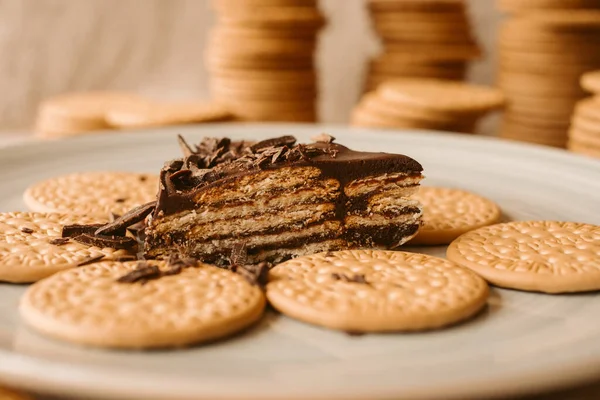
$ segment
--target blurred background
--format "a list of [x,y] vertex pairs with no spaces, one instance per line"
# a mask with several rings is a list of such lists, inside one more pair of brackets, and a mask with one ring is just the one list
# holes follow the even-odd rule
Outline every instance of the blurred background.
[[[62,92],[104,89],[130,90],[162,98],[177,99],[209,97],[209,80],[204,61],[204,54],[210,30],[215,24],[215,13],[209,0],[0,0],[0,82],[2,95],[0,99],[0,130],[27,130],[31,127],[39,101]],[[362,81],[369,58],[377,54],[381,47],[370,23],[365,0],[322,0],[320,6],[328,21],[320,34],[316,58],[321,96],[319,105],[321,122],[346,123],[362,91]],[[479,42],[485,52],[484,57],[472,63],[468,76],[470,81],[491,85],[495,61],[494,42],[497,24],[501,17],[492,0],[469,0],[469,14]]]

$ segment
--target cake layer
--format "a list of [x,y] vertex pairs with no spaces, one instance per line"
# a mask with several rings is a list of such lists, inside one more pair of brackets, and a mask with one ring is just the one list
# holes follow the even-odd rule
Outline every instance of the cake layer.
[[379,176],[373,176],[361,179],[354,180],[344,185],[344,194],[350,198],[356,197],[397,188],[413,187],[412,188],[417,187],[422,178],[421,174],[415,174],[397,173],[395,174],[386,174]]
[[309,187],[298,187],[278,194],[266,193],[253,199],[227,203],[220,206],[213,204],[203,205],[191,211],[183,211],[152,220],[151,229],[157,233],[164,233],[174,229],[182,229],[194,224],[205,224],[210,222],[238,218],[249,218],[266,212],[279,213],[294,207],[304,207],[322,203],[331,203],[337,200],[339,193],[329,181],[316,181]]
[[167,255],[171,251],[177,251],[186,256],[197,257],[203,259],[210,259],[217,255],[228,255],[236,243],[244,243],[248,250],[259,248],[264,250],[285,247],[294,247],[326,239],[332,239],[340,237],[342,233],[342,223],[338,221],[325,221],[325,222],[295,230],[287,230],[282,232],[267,234],[257,234],[243,238],[231,237],[223,239],[218,239],[202,242],[191,240],[179,243],[171,239],[169,235],[155,236],[149,236],[146,241],[146,251],[151,256]]

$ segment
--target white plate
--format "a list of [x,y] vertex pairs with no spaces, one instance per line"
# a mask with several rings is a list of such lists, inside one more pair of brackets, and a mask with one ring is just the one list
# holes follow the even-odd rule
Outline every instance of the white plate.
[[[20,325],[16,304],[25,287],[0,284],[0,379],[44,391],[108,398],[126,397],[138,399],[207,399],[222,398],[259,399],[304,398],[343,399],[458,398],[505,395],[555,387],[600,377],[600,294],[554,296],[494,289],[486,312],[468,323],[431,333],[351,336],[306,325],[281,316],[269,314],[255,329],[229,340],[185,350],[145,352],[117,352],[82,348],[44,338]],[[157,172],[165,160],[180,156],[174,135],[181,132],[193,142],[205,135],[257,138],[293,133],[302,141],[323,130],[337,137],[339,142],[355,149],[398,152],[413,156],[425,166],[426,183],[466,188],[498,201],[509,219],[559,219],[600,224],[600,162],[549,149],[468,136],[415,132],[390,132],[304,125],[214,125],[105,136],[93,136],[62,142],[33,144],[0,150],[0,211],[25,209],[20,196],[28,185],[43,178],[74,171],[107,169]],[[444,255],[444,248],[431,248],[429,254]]]

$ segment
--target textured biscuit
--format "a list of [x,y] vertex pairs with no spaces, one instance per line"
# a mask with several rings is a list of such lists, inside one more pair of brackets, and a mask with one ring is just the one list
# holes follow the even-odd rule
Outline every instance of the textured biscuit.
[[105,119],[106,111],[111,107],[143,101],[140,97],[132,94],[119,92],[98,91],[96,92],[68,93],[49,98],[41,103],[35,125],[35,130],[47,137],[69,136],[84,132],[110,128]]
[[5,387],[0,387],[0,400],[33,400],[33,398],[21,392],[16,391]]
[[[267,287],[267,298],[274,307],[286,315],[310,323],[334,329],[359,332],[410,331],[438,328],[469,318],[485,305],[488,294],[488,287],[484,280],[467,270],[449,261],[427,255],[402,252],[363,250],[353,250],[331,253],[323,253],[297,258],[278,265],[271,270]],[[346,278],[363,277],[366,283],[348,282]]]
[[59,271],[75,267],[78,263],[97,256],[115,257],[128,254],[125,250],[93,247],[76,242],[72,240],[65,244],[59,245],[51,244],[50,241],[61,237],[63,225],[76,224],[89,224],[106,222],[106,219],[51,213],[10,212],[12,213],[0,213],[0,281],[19,283],[35,282]]
[[[85,345],[121,348],[149,348],[182,346],[220,338],[242,330],[258,320],[263,313],[265,302],[264,294],[258,287],[250,284],[241,276],[230,271],[202,264],[196,267],[184,269],[180,274],[167,276],[141,283],[120,283],[116,280],[136,268],[137,262],[102,262],[96,264],[64,272],[32,285],[25,293],[20,303],[20,313],[25,322],[34,329],[51,337]],[[148,262],[162,269],[168,268],[164,262]]]
[[374,11],[393,11],[428,12],[461,12],[465,10],[465,4],[464,0],[405,0],[401,1],[395,0],[369,0],[368,3],[369,8]]
[[600,100],[594,97],[590,97],[592,98],[587,98],[580,101],[575,105],[575,111],[574,115],[587,118],[596,121],[600,122]]
[[201,122],[221,121],[230,118],[231,114],[227,108],[220,104],[212,102],[192,102],[194,101],[165,103],[153,102],[148,101],[119,106],[109,109],[106,115],[107,122],[113,127],[124,129],[151,127],[157,126],[187,124]]
[[501,91],[495,88],[469,84],[431,79],[399,79],[399,80],[383,84],[378,90],[382,97],[399,105],[407,104],[411,106],[439,111],[454,112],[484,112],[504,106],[505,99]]
[[580,82],[582,87],[586,90],[592,93],[596,94],[600,94],[600,69],[595,71],[587,72],[581,76]]
[[500,10],[505,11],[514,12],[539,10],[540,9],[566,9],[589,8],[598,8],[600,5],[597,0],[497,0],[497,4]]
[[591,146],[587,143],[581,143],[575,139],[571,139],[567,145],[567,149],[575,153],[595,158],[600,158],[600,146]]
[[422,186],[414,197],[423,205],[423,224],[417,235],[409,244],[439,245],[448,244],[462,234],[481,227],[496,223],[500,220],[501,216],[500,208],[490,200],[470,192],[458,189]]
[[600,226],[571,222],[547,221],[520,221],[494,225],[478,229],[463,235],[451,243],[447,251],[448,259],[471,269],[493,284],[504,287],[517,289],[552,293],[569,292],[580,292],[600,289]]
[[36,183],[28,188],[24,194],[24,201],[30,210],[40,212],[57,212],[82,215],[92,215],[105,217],[111,213],[122,214],[137,206],[155,200],[158,187],[158,179],[155,175],[123,172],[84,172],[60,176]]

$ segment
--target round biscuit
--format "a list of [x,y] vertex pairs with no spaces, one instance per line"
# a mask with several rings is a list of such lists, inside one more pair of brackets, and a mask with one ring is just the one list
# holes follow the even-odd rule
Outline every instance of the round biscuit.
[[127,104],[144,100],[142,98],[133,94],[122,92],[100,91],[90,91],[92,92],[71,93],[67,93],[48,98],[41,103],[38,111],[39,117],[46,121],[50,120],[65,121],[69,122],[90,128],[95,126],[98,129],[108,128],[104,118],[107,109],[116,105]]
[[591,291],[600,289],[600,226],[573,222],[547,221],[517,221],[489,226],[464,234],[449,245],[447,252],[448,259],[473,270],[489,282],[498,286],[523,290],[551,293]]
[[573,126],[569,131],[569,140],[582,144],[587,145],[593,148],[600,148],[600,130],[591,131]]
[[25,393],[4,387],[0,386],[0,400],[35,400],[30,396],[25,394]]
[[579,101],[575,106],[574,116],[580,116],[600,122],[600,97],[590,97]]
[[465,8],[465,4],[464,0],[405,0],[401,1],[395,0],[369,0],[367,4],[370,9],[375,12],[381,11],[388,12],[393,11],[428,12],[433,12],[437,13],[442,12],[464,12]]
[[257,13],[255,9],[245,13],[241,8],[240,12],[222,13],[218,13],[218,23],[220,26],[247,27],[267,29],[306,30],[320,30],[326,23],[326,19],[318,8],[314,7],[295,6],[291,7],[264,7]]
[[472,230],[499,222],[501,218],[501,212],[499,206],[492,201],[476,194],[464,190],[448,188],[422,186],[414,196],[423,206],[423,223],[415,238],[410,241],[409,245],[417,244],[422,245],[441,245],[448,244],[461,235]]
[[571,121],[571,127],[581,130],[585,132],[589,132],[593,136],[600,136],[600,121],[595,119],[584,117],[586,116],[579,115],[575,113]]
[[450,81],[427,79],[404,79],[385,83],[378,88],[378,92],[384,98],[400,106],[405,104],[420,108],[446,112],[469,113],[484,112],[500,108],[504,105],[505,99],[503,93],[495,88]]
[[582,88],[592,93],[596,94],[600,94],[600,70],[591,71],[586,73],[581,76],[580,81]]
[[473,316],[485,306],[488,295],[488,287],[484,280],[468,270],[446,260],[422,254],[402,252],[366,250],[349,250],[301,257],[279,264],[271,270],[266,290],[267,297],[272,306],[284,314],[305,322],[333,329],[355,332],[413,331],[439,328],[459,322]]
[[75,267],[79,263],[89,259],[101,256],[110,257],[115,257],[130,254],[126,251],[85,245],[71,240],[65,244],[51,244],[51,240],[61,238],[63,225],[106,223],[107,219],[53,213],[9,212],[11,213],[0,213],[0,281],[16,283],[25,283],[34,282],[47,277],[59,271]]
[[178,102],[156,102],[134,103],[127,105],[113,107],[107,111],[106,118],[108,124],[115,128],[124,129],[137,129],[141,128],[207,122],[221,121],[229,119],[231,115],[230,111],[224,106],[215,102],[199,101],[182,101]]
[[111,213],[122,214],[137,206],[156,200],[156,194],[158,190],[158,177],[151,174],[144,174],[129,172],[101,171],[94,171],[69,174],[51,178],[34,184],[28,187],[24,193],[23,198],[25,203],[30,210],[40,212],[57,212],[80,215],[91,215],[105,217]]
[[596,147],[591,146],[587,143],[581,143],[574,139],[569,141],[567,145],[567,149],[572,152],[590,157],[596,158],[600,158],[600,146]]
[[556,76],[546,76],[538,74],[519,73],[504,71],[500,71],[497,77],[497,85],[509,93],[516,93],[544,95],[551,97],[555,97],[564,96],[568,99],[579,99],[587,94],[581,89],[577,83],[578,79],[576,75],[558,82]]
[[[179,347],[221,338],[236,333],[257,321],[262,315],[266,301],[261,289],[248,283],[242,276],[227,270],[203,264],[184,269],[179,273],[140,283],[121,283],[116,280],[137,268],[137,262],[102,262],[54,275],[29,287],[22,297],[19,310],[22,318],[29,326],[43,334],[54,338],[85,345],[127,349]],[[147,261],[149,265],[165,270],[169,267],[162,261]]]
[[537,10],[533,13],[529,13],[512,18],[510,22],[513,26],[518,27],[524,30],[529,29],[544,29],[561,31],[586,30],[588,29],[595,30],[600,28],[600,9],[548,9],[546,10]]
[[587,9],[599,8],[600,6],[597,0],[497,0],[498,8],[503,11],[513,12],[532,11],[537,11],[540,9],[578,9],[580,8]]
[[471,43],[438,43],[386,42],[384,46],[385,51],[388,52],[391,58],[397,57],[401,60],[410,59],[416,60],[439,61],[466,61],[479,59],[482,55],[482,50],[477,44]]

